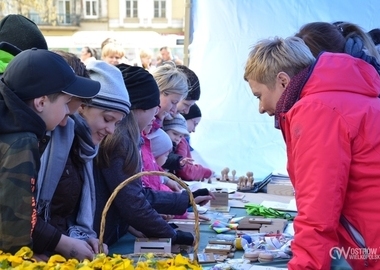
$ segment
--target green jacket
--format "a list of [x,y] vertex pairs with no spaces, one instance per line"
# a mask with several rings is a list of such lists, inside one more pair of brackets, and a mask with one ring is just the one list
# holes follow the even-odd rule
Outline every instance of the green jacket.
[[6,68],[8,64],[21,50],[20,50],[16,47],[6,42],[0,42],[0,74],[4,73],[4,71]]

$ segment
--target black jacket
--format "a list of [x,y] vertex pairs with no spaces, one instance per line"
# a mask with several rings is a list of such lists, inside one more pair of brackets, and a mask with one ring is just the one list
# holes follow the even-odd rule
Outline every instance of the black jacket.
[[[158,214],[182,215],[186,210],[189,203],[189,196],[185,191],[180,193],[161,191],[154,191],[147,188],[143,188],[141,179],[137,179],[120,190],[109,210],[106,217],[106,224],[104,236],[104,242],[110,246],[126,233],[129,225],[140,231],[147,237],[168,238],[176,238],[176,231]],[[109,168],[103,169],[99,169],[94,166],[94,174],[96,190],[96,203],[97,203],[95,215],[94,226],[95,231],[99,234],[101,217],[106,202],[114,189],[122,182],[130,176],[122,173],[122,164],[126,157],[118,156],[112,158],[110,164],[112,164]]]

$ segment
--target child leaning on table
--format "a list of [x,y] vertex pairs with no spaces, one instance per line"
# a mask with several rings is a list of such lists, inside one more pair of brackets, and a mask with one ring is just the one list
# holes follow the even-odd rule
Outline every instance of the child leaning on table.
[[0,109],[1,113],[0,130],[0,185],[1,189],[0,200],[0,251],[14,253],[24,246],[32,247],[31,235],[38,224],[35,197],[36,180],[40,165],[40,159],[39,142],[47,130],[53,130],[69,113],[68,104],[73,96],[84,98],[89,98],[87,89],[93,89],[96,94],[99,90],[100,84],[89,79],[81,77],[75,75],[72,69],[61,56],[51,51],[39,49],[30,49],[19,53],[8,65],[0,82]]
[[[65,232],[60,231],[56,221],[55,214],[54,203],[52,199],[59,187],[60,179],[66,165],[67,159],[69,155],[71,146],[73,144],[75,133],[74,129],[75,123],[71,117],[67,116],[53,131],[48,131],[40,143],[40,148],[44,149],[43,153],[40,160],[41,166],[38,173],[36,198],[38,219],[36,228],[33,232],[32,237],[34,241],[33,252],[42,256],[41,254],[60,254],[68,257],[73,246],[76,252],[74,257],[80,260],[87,254],[90,258],[93,254],[85,241],[67,236]],[[89,72],[81,61],[75,54],[59,50],[54,52],[62,56],[65,60],[73,69],[76,74],[81,77],[90,78]],[[68,104],[70,115],[74,114],[82,104],[89,104],[92,99],[86,99],[73,97]],[[99,91],[94,92],[92,89],[85,89],[89,92],[88,96],[92,95],[95,96]],[[70,204],[68,198],[64,197],[64,205],[70,208]],[[73,186],[65,185],[70,187],[70,192],[73,192]],[[61,209],[57,210],[62,213]]]
[[[173,152],[178,155],[183,157],[191,159],[190,147],[188,142],[185,137],[190,135],[189,134],[187,127],[186,119],[180,114],[175,114],[171,120],[164,120],[163,125],[163,130],[167,132],[171,139],[173,143]],[[174,171],[174,174],[186,181],[200,180],[211,177],[213,172],[208,168],[206,168],[199,164],[189,163],[185,163],[182,167]]]
[[[156,131],[147,135],[147,137],[150,141],[151,151],[155,159],[157,166],[159,166],[159,170],[163,170],[161,167],[166,161],[170,152],[172,151],[173,146],[172,141],[169,135],[162,129],[157,129]],[[173,191],[165,184],[169,179],[168,177],[160,176],[161,182],[160,190]],[[175,215],[174,218],[179,219],[194,219],[194,214],[192,213],[186,212],[182,215]],[[204,220],[209,220],[209,218],[201,215],[199,215],[199,219]]]

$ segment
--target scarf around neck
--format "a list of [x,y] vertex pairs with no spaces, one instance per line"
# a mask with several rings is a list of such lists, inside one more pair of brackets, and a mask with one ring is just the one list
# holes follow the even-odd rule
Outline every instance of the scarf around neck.
[[275,118],[275,128],[279,129],[280,127],[279,123],[281,114],[288,112],[292,107],[299,99],[303,88],[309,76],[310,67],[307,67],[292,78],[289,84],[284,91],[276,105]]
[[40,215],[42,212],[46,223],[50,218],[50,205],[51,201],[64,170],[74,138],[74,121],[70,118],[69,118],[65,127],[58,126],[47,135],[50,135],[50,139],[41,157],[41,166],[38,173],[37,184],[37,210]]
[[95,146],[92,141],[91,135],[91,131],[85,119],[77,113],[72,116],[75,123],[75,135],[79,143],[79,155],[84,163],[84,175],[82,193],[78,212],[76,218],[69,227],[68,232],[70,237],[81,239],[86,239],[90,237],[96,238],[96,234],[93,228],[93,221],[95,213],[95,206],[96,202],[95,193],[95,187],[93,173],[93,159],[96,155],[98,151],[98,145]]

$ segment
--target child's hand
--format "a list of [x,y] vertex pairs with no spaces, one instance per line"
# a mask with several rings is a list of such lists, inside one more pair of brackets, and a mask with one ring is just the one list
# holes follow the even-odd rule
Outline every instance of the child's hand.
[[195,203],[200,205],[201,206],[205,205],[206,204],[211,200],[215,200],[215,195],[207,189],[205,188],[201,188],[203,189],[199,189],[193,192],[192,191]]
[[186,165],[187,164],[193,165],[194,160],[192,158],[186,157],[184,158],[182,158],[179,163],[180,163],[181,168],[182,167]]
[[175,181],[171,179],[168,179],[166,183],[164,184],[167,186],[173,191],[176,192],[180,192],[182,189],[181,185]]
[[174,215],[172,215],[160,214],[162,218],[166,221],[168,221],[174,218]]

